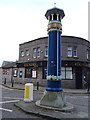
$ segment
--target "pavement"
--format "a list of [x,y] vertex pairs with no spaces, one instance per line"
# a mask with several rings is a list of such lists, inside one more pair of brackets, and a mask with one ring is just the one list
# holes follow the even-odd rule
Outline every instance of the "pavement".
[[[42,116],[40,117],[54,120],[68,120],[66,119],[70,120],[74,120],[74,119],[76,120],[76,118],[80,120],[82,119],[89,120],[88,115],[88,113],[86,113],[82,112],[82,111],[78,113],[76,109],[77,108],[73,108],[75,107],[71,104],[71,108],[70,109],[72,110],[68,111],[64,111],[60,110],[62,111],[55,109],[50,109],[47,107],[44,108],[36,105],[37,100],[34,100],[30,102],[25,102],[24,100],[20,100],[20,101],[14,104],[14,105],[22,110],[27,113],[32,114],[39,116]],[[63,89],[64,93],[69,94],[78,94],[83,95],[83,94],[88,96],[90,94],[87,94],[87,90],[85,89]],[[25,85],[21,84],[17,84],[15,83],[14,82],[13,87],[11,83],[5,83],[7,84],[2,84],[2,85],[11,89],[25,90],[24,89]],[[44,90],[45,92],[45,87],[43,87],[39,86],[37,91],[37,86],[33,86],[33,90],[36,91],[37,95],[40,94],[41,91],[43,95]]]
[[[63,88],[64,93],[68,93],[77,94],[88,94],[87,91],[87,89],[71,89]],[[14,82],[13,87],[11,83],[5,83],[7,84],[2,83],[3,86],[13,89],[24,90],[25,89],[25,85],[23,84],[15,83]],[[45,91],[45,87],[39,86],[33,86],[33,90],[35,91],[39,90],[38,91],[44,92]]]

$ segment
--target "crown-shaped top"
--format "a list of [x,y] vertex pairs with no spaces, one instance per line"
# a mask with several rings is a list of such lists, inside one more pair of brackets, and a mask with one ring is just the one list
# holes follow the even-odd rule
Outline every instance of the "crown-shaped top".
[[45,15],[48,20],[48,16],[50,16],[52,14],[58,14],[63,18],[65,15],[63,9],[60,9],[55,7],[51,9],[48,9]]

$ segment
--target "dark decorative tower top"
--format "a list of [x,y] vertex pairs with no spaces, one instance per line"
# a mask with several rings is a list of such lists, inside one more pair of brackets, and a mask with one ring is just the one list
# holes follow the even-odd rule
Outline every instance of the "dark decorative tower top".
[[63,10],[55,7],[54,8],[47,10],[46,15],[45,13],[46,18],[49,20],[48,28],[48,32],[49,31],[54,29],[55,31],[55,28],[60,30],[61,32],[62,30],[62,26],[61,21],[65,15]]

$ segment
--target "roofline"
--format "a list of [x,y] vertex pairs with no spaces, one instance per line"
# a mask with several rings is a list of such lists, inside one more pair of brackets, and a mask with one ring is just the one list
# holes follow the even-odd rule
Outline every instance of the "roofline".
[[62,35],[62,37],[68,37],[81,39],[86,41],[90,43],[90,41],[89,41],[86,39],[81,37],[73,36],[66,35]]
[[[46,37],[42,37],[32,40],[19,44],[19,46],[25,44],[35,41],[46,38],[48,38],[48,36]],[[81,39],[86,41],[90,43],[90,41],[87,40],[81,37],[74,36],[62,35],[62,37],[68,37]]]
[[47,38],[49,37],[42,37],[32,40],[19,44],[20,45],[26,44],[31,42],[36,41],[42,39]]

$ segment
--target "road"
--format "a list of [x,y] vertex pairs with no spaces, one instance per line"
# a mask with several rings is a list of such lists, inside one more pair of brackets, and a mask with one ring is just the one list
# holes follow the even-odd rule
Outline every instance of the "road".
[[[23,90],[19,90],[11,89],[5,87],[0,86],[1,87],[2,87],[2,102],[1,101],[0,104],[2,103],[2,106],[0,109],[0,112],[2,109],[2,118],[9,118],[8,120],[10,120],[10,118],[22,118],[24,119],[25,118],[25,120],[26,120],[26,117],[27,118],[31,119],[29,118],[33,119],[42,120],[42,118],[34,115],[28,114],[24,112],[15,106],[14,107],[14,103],[24,98],[24,91]],[[45,119],[43,118],[43,120],[47,120]]]
[[[2,104],[2,106],[0,106],[0,112],[1,110],[2,112],[2,118],[26,118],[24,119],[29,118],[30,120],[30,118],[42,120],[48,120],[45,118],[41,118],[40,116],[36,116],[31,114],[28,114],[24,112],[15,106],[14,107],[14,103],[24,98],[24,91],[22,90],[11,89],[4,87],[0,85],[0,88],[2,88],[2,101],[0,101],[0,105]],[[86,117],[88,117],[88,102],[89,98],[88,95],[86,95],[82,94],[84,95],[79,94],[81,95],[77,94],[65,94],[65,97],[66,101],[72,103],[74,106],[78,115],[83,118]],[[34,91],[34,99],[35,101],[40,99],[43,93],[41,91],[41,93],[37,91]]]

